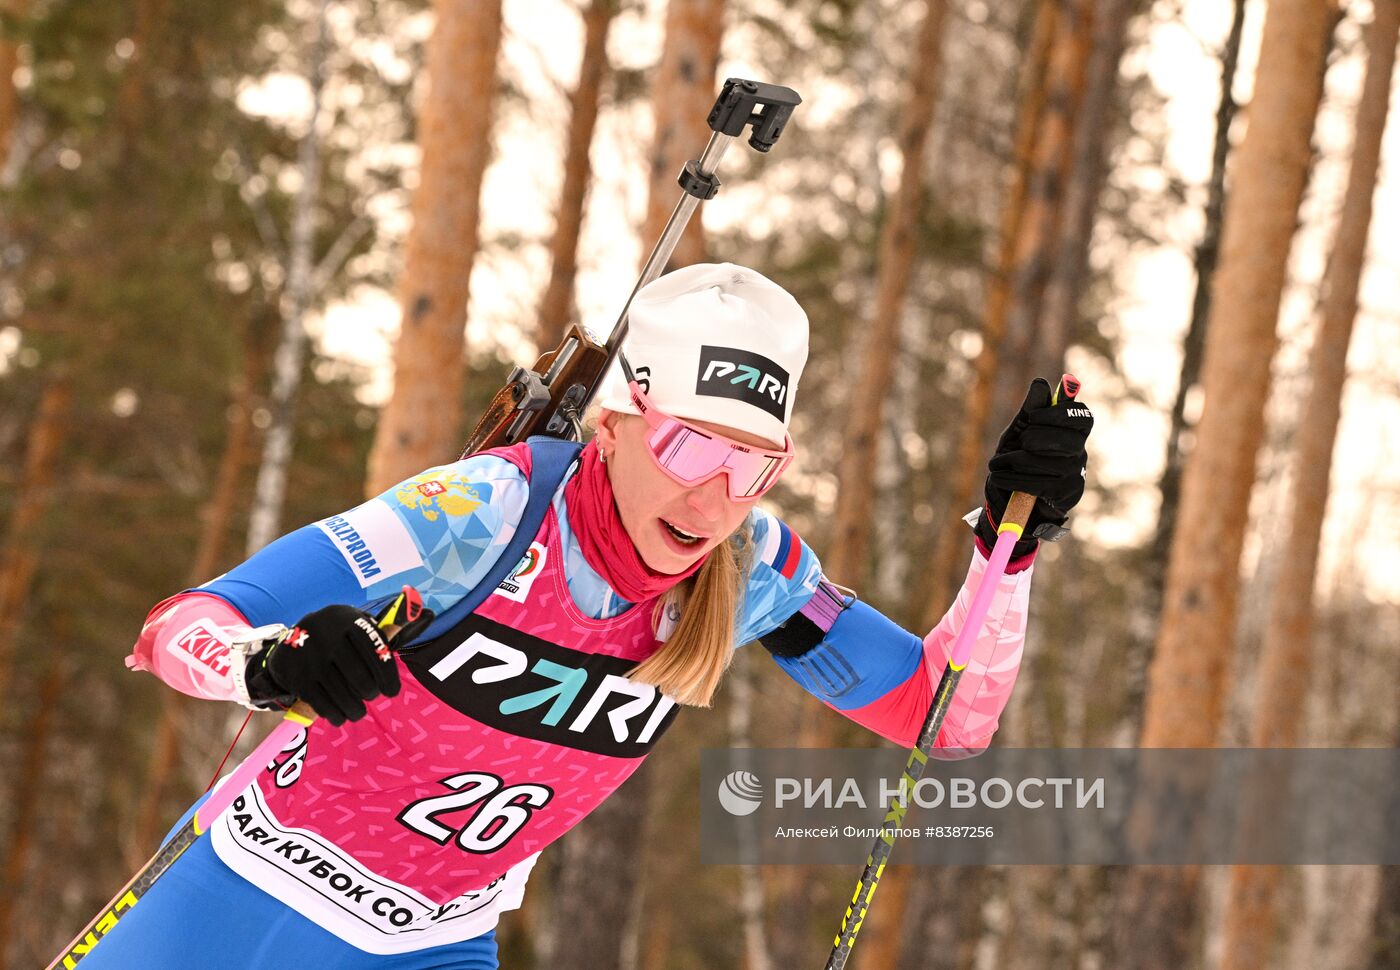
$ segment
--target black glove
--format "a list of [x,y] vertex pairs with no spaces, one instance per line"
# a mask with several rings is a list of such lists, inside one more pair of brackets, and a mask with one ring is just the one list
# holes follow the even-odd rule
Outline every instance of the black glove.
[[986,508],[976,527],[977,536],[990,549],[996,538],[996,532],[1013,490],[1037,495],[1034,509],[1014,550],[1013,559],[1030,554],[1038,544],[1034,533],[1043,526],[1061,526],[1084,493],[1087,461],[1085,443],[1094,423],[1090,409],[1072,397],[1079,389],[1078,382],[1066,374],[1053,404],[1050,382],[1040,378],[1032,381],[1022,406],[999,439],[985,485]]
[[[249,659],[246,678],[250,696],[255,703],[271,702],[284,707],[299,697],[335,727],[366,716],[366,701],[382,696],[395,697],[401,689],[399,673],[390,652],[394,643],[407,643],[432,621],[434,614],[414,598],[417,608],[404,611],[409,615],[394,617],[399,628],[392,641],[387,639],[372,616],[348,605],[331,605],[304,616],[281,641]],[[384,612],[403,607],[398,596]]]

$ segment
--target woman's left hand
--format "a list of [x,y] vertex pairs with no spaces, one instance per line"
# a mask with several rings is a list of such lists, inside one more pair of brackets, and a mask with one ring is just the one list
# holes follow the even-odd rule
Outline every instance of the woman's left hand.
[[985,485],[986,509],[976,528],[977,535],[990,548],[995,542],[997,528],[1013,490],[1037,495],[1036,504],[1013,555],[1018,558],[1036,549],[1036,532],[1047,526],[1060,528],[1084,493],[1087,463],[1086,440],[1093,427],[1093,413],[1062,386],[1055,395],[1049,382],[1038,377],[1032,381],[1021,408],[1000,437]]

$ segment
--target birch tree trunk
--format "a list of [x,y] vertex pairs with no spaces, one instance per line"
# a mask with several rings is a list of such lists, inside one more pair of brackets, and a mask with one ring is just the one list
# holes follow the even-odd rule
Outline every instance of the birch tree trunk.
[[[1239,563],[1277,336],[1275,328],[1293,235],[1310,160],[1310,139],[1321,95],[1320,83],[1331,22],[1331,0],[1297,0],[1272,4],[1267,13],[1248,130],[1237,155],[1230,210],[1223,225],[1221,264],[1215,278],[1201,380],[1207,403],[1198,427],[1196,447],[1184,473],[1179,525],[1172,544],[1162,621],[1149,673],[1142,747],[1209,747],[1215,744],[1223,712],[1234,635]],[[1200,867],[1131,867],[1125,879],[1115,937],[1118,965],[1175,968],[1190,964]]]
[[[1358,292],[1365,259],[1400,25],[1400,0],[1375,0],[1373,21],[1366,34],[1368,65],[1354,124],[1355,138],[1347,185],[1333,250],[1324,280],[1320,325],[1309,360],[1310,389],[1296,435],[1292,502],[1287,548],[1272,594],[1257,681],[1251,743],[1253,747],[1288,748],[1299,744],[1307,685],[1310,680],[1316,570],[1351,335],[1358,306]],[[1270,965],[1277,921],[1276,902],[1282,871],[1279,866],[1243,866],[1232,868],[1226,900],[1222,970],[1241,970]]]
[[[642,239],[647,253],[660,235],[680,194],[676,181],[686,161],[697,156],[711,135],[706,120],[717,92],[715,85],[726,7],[725,0],[670,0],[667,6],[664,46],[653,83],[652,108],[655,127],[649,162],[649,194]],[[701,215],[704,209],[689,222],[667,266],[668,270],[704,261],[706,257]]]
[[270,397],[271,422],[266,433],[256,481],[245,552],[249,557],[277,537],[286,491],[287,470],[292,456],[295,418],[295,401],[305,363],[306,339],[304,317],[312,295],[313,248],[321,177],[319,132],[328,42],[327,1],[322,0],[317,12],[317,38],[313,48],[310,69],[311,114],[297,150],[300,185],[293,204],[286,284],[279,300],[282,319],[281,336],[273,357],[273,379]]
[[838,582],[860,588],[867,575],[877,449],[895,358],[899,350],[899,327],[918,246],[917,237],[925,200],[924,164],[942,68],[943,27],[947,0],[929,0],[911,57],[908,94],[899,141],[902,170],[896,193],[888,200],[881,233],[874,310],[868,327],[855,330],[854,339],[864,346],[864,368],[849,397],[840,468],[834,528],[823,564],[824,571]]
[[412,219],[399,289],[402,323],[394,354],[394,393],[381,414],[368,461],[367,494],[375,495],[409,475],[456,457],[461,445],[459,404],[464,382],[465,323],[471,274],[478,247],[480,192],[490,153],[497,59],[502,25],[501,0],[434,0],[437,22],[427,50],[428,92],[417,116],[421,157],[420,180],[412,199]]
[[572,317],[578,244],[591,171],[589,152],[598,114],[601,86],[608,69],[606,46],[609,28],[617,10],[618,0],[592,0],[584,14],[585,38],[578,82],[571,96],[571,113],[561,190],[550,254],[551,274],[540,306],[535,341],[538,349],[542,351],[554,345]]
[[[1020,90],[1013,157],[1001,218],[995,267],[987,282],[980,349],[974,365],[975,374],[960,427],[956,457],[951,470],[950,493],[954,515],[981,503],[975,491],[985,469],[984,442],[1010,294],[1011,271],[1026,204],[1026,190],[1036,136],[1044,106],[1049,51],[1059,21],[1056,0],[1040,0],[1019,86]],[[938,622],[955,591],[968,555],[968,535],[954,520],[939,533],[924,599],[923,628],[930,628]]]

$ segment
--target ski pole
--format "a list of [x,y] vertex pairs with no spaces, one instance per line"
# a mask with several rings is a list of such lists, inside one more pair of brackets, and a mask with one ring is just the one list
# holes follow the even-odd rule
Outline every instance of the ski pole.
[[[316,712],[304,701],[298,701],[284,713],[284,717],[243,762],[235,768],[190,818],[140,869],[48,966],[45,970],[71,970],[104,938],[170,867],[222,814],[255,780],[258,773],[291,742],[298,732],[307,729],[317,718]],[[391,641],[402,627],[419,616],[423,608],[418,592],[406,585],[381,615],[377,625]]]
[[[826,970],[843,970],[870,905],[908,807],[908,800],[914,786],[922,776],[954,694],[967,663],[998,583],[1034,507],[1036,496],[1021,492],[1013,492],[998,528],[997,538],[982,578],[972,598],[967,615],[954,641],[949,661],[933,694],[933,701],[915,745],[911,750],[901,779],[899,792],[887,813],[847,910],[825,966]],[[1062,389],[1070,400],[1078,393],[1080,385],[1074,375],[1064,374],[1052,395],[1052,404],[1057,403]]]

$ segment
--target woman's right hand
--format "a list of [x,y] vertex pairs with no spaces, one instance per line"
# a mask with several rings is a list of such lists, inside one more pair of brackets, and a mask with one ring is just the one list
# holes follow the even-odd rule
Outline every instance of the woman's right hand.
[[[370,614],[349,605],[331,605],[306,615],[279,641],[261,653],[250,658],[247,673],[248,691],[254,702],[284,701],[287,696],[305,701],[335,727],[366,715],[366,702],[381,696],[395,697],[401,689],[399,673],[390,651],[392,643]],[[434,617],[425,607],[419,616],[397,630],[392,641],[405,642],[423,629]]]

